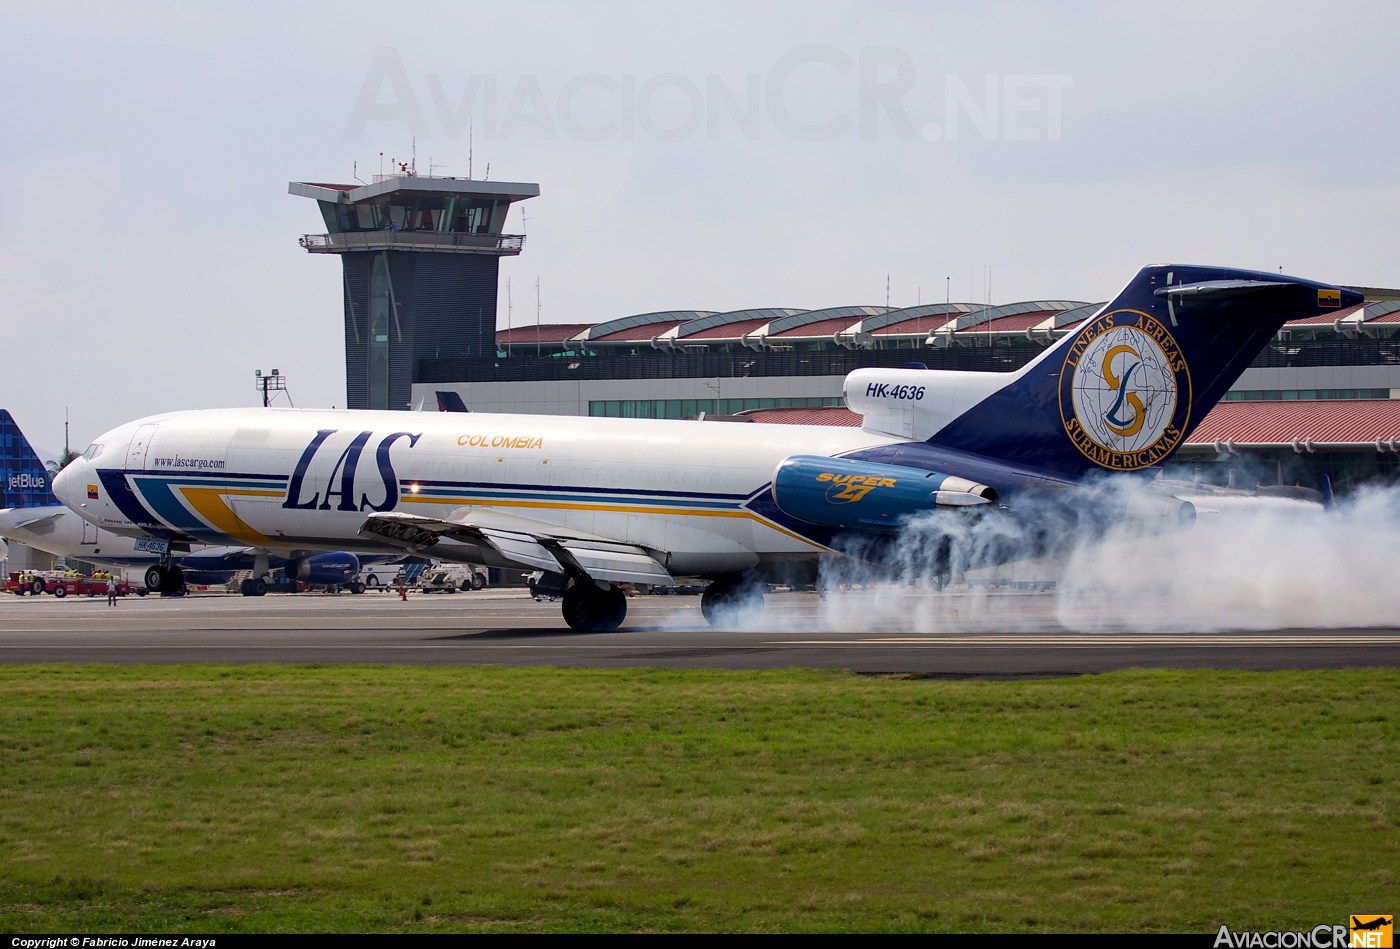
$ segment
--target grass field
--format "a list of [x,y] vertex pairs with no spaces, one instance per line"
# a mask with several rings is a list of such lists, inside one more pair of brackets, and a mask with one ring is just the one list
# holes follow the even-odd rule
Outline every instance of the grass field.
[[1356,912],[1395,911],[1400,851],[1400,672],[1299,673],[1145,672],[1034,682],[955,682],[798,671],[757,672],[365,667],[9,667],[0,667],[0,926],[13,931],[176,930],[1184,930],[1308,928]]

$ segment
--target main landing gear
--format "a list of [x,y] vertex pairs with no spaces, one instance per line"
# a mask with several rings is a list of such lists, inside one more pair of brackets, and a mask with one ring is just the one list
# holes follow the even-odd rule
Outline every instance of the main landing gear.
[[756,625],[763,616],[766,585],[757,577],[746,574],[731,574],[714,578],[701,597],[701,611],[706,621],[713,627],[721,629],[738,629]]
[[158,592],[163,595],[180,596],[185,593],[184,575],[181,569],[167,561],[151,567],[145,572],[144,581],[148,592]]
[[254,558],[253,577],[241,581],[239,591],[241,595],[246,597],[255,596],[259,597],[266,595],[268,586],[266,579],[268,572],[268,554],[264,551],[255,551]]
[[563,592],[562,603],[563,618],[571,628],[580,631],[605,632],[617,629],[625,618],[627,610],[626,598],[621,588],[609,583],[605,589],[595,582],[586,580],[576,582]]

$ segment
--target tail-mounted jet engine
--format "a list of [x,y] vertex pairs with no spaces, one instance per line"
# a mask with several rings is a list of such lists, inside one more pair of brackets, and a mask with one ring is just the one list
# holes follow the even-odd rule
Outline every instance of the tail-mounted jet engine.
[[790,516],[813,524],[849,530],[896,531],[910,518],[939,508],[965,508],[994,504],[998,498],[993,488],[958,477],[921,469],[819,456],[792,456],[779,463],[772,482],[772,495],[777,506]]

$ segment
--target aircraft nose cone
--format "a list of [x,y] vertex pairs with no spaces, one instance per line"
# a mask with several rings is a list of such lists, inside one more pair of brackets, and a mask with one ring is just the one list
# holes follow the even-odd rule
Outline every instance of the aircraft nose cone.
[[54,477],[51,487],[56,497],[69,508],[77,506],[73,498],[72,492],[77,484],[83,480],[84,474],[80,469],[86,468],[83,459],[79,459],[72,462],[64,468]]

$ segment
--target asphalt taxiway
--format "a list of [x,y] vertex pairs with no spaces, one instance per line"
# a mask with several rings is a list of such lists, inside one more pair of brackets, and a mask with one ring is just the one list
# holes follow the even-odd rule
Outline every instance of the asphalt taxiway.
[[0,596],[0,663],[260,663],[498,664],[614,667],[841,668],[870,673],[918,673],[956,677],[1024,677],[1064,675],[1143,667],[1253,669],[1400,667],[1400,629],[1154,630],[1149,616],[1122,628],[1066,626],[1053,593],[1011,593],[992,597],[950,594],[896,600],[855,592],[834,603],[811,594],[770,594],[764,620],[757,629],[718,631],[703,624],[697,597],[638,597],[630,600],[627,624],[613,633],[579,634],[563,626],[557,603],[532,601],[523,591],[502,589],[451,595],[411,595],[406,602],[387,594],[271,596],[255,599],[224,595],[195,595],[182,598],[128,597],[109,608],[104,599]]

